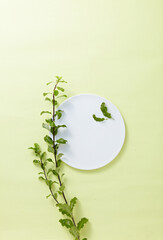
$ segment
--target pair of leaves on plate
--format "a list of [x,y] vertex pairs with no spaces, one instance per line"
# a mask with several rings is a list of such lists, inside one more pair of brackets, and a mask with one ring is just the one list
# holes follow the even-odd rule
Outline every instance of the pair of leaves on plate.
[[[100,107],[102,114],[103,112],[104,117],[102,118],[98,117],[94,114],[92,115],[95,121],[99,121],[100,122],[108,119],[108,118],[112,118],[112,117],[111,113],[109,113],[106,105],[103,101]],[[104,118],[105,116],[106,118]]]

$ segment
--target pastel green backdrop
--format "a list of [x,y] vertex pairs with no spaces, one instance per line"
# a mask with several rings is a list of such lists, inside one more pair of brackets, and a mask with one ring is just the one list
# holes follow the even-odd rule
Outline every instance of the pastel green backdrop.
[[69,240],[73,238],[63,229],[57,221],[61,217],[51,200],[44,198],[48,193],[47,187],[37,179],[37,170],[32,163],[32,154],[26,149],[35,142],[42,142],[42,147],[46,146],[42,139],[45,133],[41,127],[42,120],[38,113],[45,107],[42,95],[46,88],[45,83],[54,79],[54,75],[62,75],[68,83],[67,90],[69,96],[82,93],[94,93],[102,96],[110,100],[118,107],[124,118],[126,126],[126,139],[123,149],[116,159],[104,168],[94,171],[79,171],[65,165],[67,189],[70,197],[77,196],[80,201],[76,209],[76,217],[84,216],[88,217],[90,222],[82,233],[90,240],[163,240],[163,234],[163,161],[162,127],[163,117],[161,106],[163,90],[163,0],[157,0],[116,0],[85,0],[81,1],[69,0],[34,0],[23,1],[19,0],[0,1],[0,30],[1,34],[0,43],[1,56],[0,61],[0,94],[1,98],[0,107],[1,158],[0,163],[0,240],[7,240],[64,240]]

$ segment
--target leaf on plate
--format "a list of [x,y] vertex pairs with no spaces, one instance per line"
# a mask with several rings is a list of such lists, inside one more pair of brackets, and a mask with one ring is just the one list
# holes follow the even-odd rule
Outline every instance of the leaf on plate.
[[107,107],[105,103],[104,102],[102,103],[100,108],[104,116],[108,118],[112,118],[111,113],[109,113]]
[[95,121],[101,121],[99,122],[106,120],[105,118],[100,118],[95,116],[97,115],[93,114],[93,117]]

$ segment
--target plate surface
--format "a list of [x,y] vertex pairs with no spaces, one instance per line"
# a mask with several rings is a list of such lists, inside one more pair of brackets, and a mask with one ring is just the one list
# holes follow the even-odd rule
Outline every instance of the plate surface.
[[[63,116],[58,120],[56,120],[56,124],[66,124],[67,128],[60,128],[57,135],[56,139],[61,138],[61,137],[67,140],[67,144],[61,144],[58,152],[64,153],[62,160],[67,164],[75,168],[80,169],[87,170],[96,169],[102,167],[107,164],[115,158],[120,151],[123,145],[125,137],[125,127],[123,119],[120,113],[116,107],[112,103],[106,99],[97,95],[89,94],[80,94],[72,97],[63,102],[58,108],[64,111]],[[108,109],[114,119],[109,119],[102,122],[98,122],[93,119],[92,115],[94,114],[98,117],[104,117],[100,109],[101,102],[105,102]]]

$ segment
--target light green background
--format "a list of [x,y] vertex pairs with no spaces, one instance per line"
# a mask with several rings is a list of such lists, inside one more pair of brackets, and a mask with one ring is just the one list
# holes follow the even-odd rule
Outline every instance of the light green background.
[[163,240],[163,159],[162,128],[163,116],[162,112],[163,64],[163,0],[157,0],[61,0],[30,0],[26,1],[18,0],[0,0],[0,68],[0,132],[1,136],[0,177],[0,240],[69,240],[73,238],[59,225],[58,220],[61,216],[51,201],[44,198],[48,193],[47,187],[40,183],[37,179],[37,170],[32,163],[32,154],[26,149],[35,142],[41,142],[43,147],[46,147],[42,139],[45,133],[41,127],[42,120],[38,113],[46,107],[41,94],[46,88],[45,83],[54,79],[54,75],[62,75],[68,82],[67,89],[69,96],[82,93],[94,93],[102,96],[113,102],[120,110],[125,120],[126,128],[126,138],[124,146],[121,152],[115,160],[107,166],[99,170],[86,172],[73,169],[65,165],[67,189],[70,197],[77,196],[80,200],[76,210],[76,217],[87,216],[90,222],[82,233],[90,240]]

